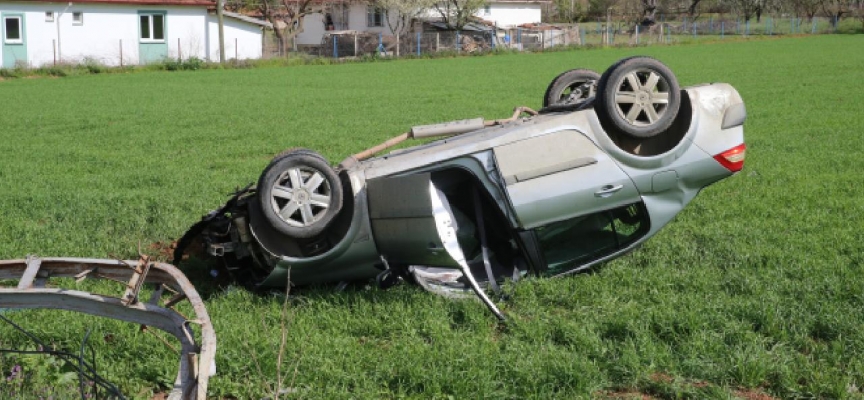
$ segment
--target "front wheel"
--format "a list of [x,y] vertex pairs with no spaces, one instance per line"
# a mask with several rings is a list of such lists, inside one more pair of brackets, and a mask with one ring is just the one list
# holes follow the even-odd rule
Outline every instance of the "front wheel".
[[311,151],[303,149],[293,151],[276,158],[263,172],[258,183],[258,198],[264,215],[274,228],[280,232],[295,238],[309,238],[320,234],[330,223],[340,211],[343,197],[342,187],[338,177],[323,157]]
[[595,109],[605,128],[612,129],[635,138],[649,138],[660,134],[671,126],[679,111],[681,96],[677,80],[671,70],[659,61],[648,57],[632,57],[620,61],[608,69],[601,77],[597,87],[598,94]]

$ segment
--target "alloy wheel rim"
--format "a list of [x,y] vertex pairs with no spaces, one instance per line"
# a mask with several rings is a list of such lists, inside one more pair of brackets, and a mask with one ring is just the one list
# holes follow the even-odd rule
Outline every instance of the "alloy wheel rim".
[[314,224],[322,218],[329,208],[332,200],[332,193],[330,184],[322,172],[312,168],[300,167],[291,168],[280,174],[271,190],[271,204],[274,212],[289,225],[296,227],[308,227]]
[[629,72],[619,79],[615,87],[615,112],[625,121],[629,124],[638,127],[651,126],[661,119],[667,112],[670,94],[670,86],[667,80],[655,71],[650,69],[640,69]]

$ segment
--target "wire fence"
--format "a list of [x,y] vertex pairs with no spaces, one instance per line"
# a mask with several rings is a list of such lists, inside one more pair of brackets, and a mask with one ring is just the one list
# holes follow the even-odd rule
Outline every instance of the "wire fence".
[[[763,17],[759,21],[725,17],[712,17],[689,20],[685,17],[667,21],[662,15],[653,26],[646,26],[617,22],[595,21],[570,25],[545,25],[536,29],[520,28],[474,31],[410,32],[400,36],[386,35],[377,33],[345,31],[325,34],[320,45],[304,46],[291,46],[290,51],[331,58],[372,56],[420,56],[443,52],[472,53],[506,49],[521,51],[542,51],[559,47],[616,45],[649,45],[682,43],[704,40],[722,40],[727,38],[757,36],[831,34],[857,29],[858,20],[839,20],[835,18],[815,17],[811,19],[792,17],[779,18]],[[284,56],[279,44],[272,35],[264,41],[264,58]]]

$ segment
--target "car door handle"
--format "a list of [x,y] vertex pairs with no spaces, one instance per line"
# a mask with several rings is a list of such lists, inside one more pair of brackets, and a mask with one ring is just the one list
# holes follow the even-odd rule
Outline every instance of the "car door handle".
[[625,185],[606,185],[596,192],[594,193],[595,197],[599,197],[601,198],[608,197],[621,190]]

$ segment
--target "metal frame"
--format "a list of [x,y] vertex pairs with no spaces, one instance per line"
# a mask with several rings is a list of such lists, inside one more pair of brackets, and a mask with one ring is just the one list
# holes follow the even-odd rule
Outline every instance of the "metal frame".
[[[60,309],[136,323],[157,328],[174,336],[181,344],[179,367],[176,380],[168,399],[206,399],[209,376],[216,372],[210,368],[214,365],[216,338],[211,321],[200,295],[182,272],[170,264],[151,262],[148,257],[144,256],[136,261],[72,258],[47,258],[29,257],[25,260],[0,260],[0,280],[18,280],[18,286],[13,288],[0,286],[0,308],[15,309]],[[120,298],[45,285],[52,278],[74,278],[79,281],[89,278],[114,281],[125,285],[125,294]],[[190,319],[173,309],[173,305],[187,299],[195,312],[195,319]],[[156,288],[148,302],[139,301],[138,295],[143,283],[155,284]],[[201,341],[196,343],[192,323],[200,325]],[[166,291],[174,295],[170,298],[162,299]]]

